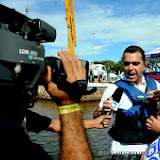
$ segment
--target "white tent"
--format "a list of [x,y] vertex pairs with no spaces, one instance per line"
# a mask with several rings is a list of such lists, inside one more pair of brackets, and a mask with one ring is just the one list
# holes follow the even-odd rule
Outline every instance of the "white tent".
[[152,51],[145,54],[146,60],[150,60],[155,62],[159,62],[160,64],[160,47]]

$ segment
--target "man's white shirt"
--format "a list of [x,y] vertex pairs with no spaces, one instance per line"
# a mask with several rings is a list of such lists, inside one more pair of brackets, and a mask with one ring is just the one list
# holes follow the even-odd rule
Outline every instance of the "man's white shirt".
[[[133,145],[123,144],[117,141],[113,140],[112,139],[111,150],[111,154],[136,154],[144,152],[147,148],[148,146],[147,144],[139,145],[135,144]],[[117,85],[113,84],[111,84],[105,91],[103,95],[99,104],[99,107],[103,108],[103,101],[110,97],[112,97],[113,94],[117,88]],[[119,103],[119,109],[123,109],[127,110],[131,108],[133,106],[131,101],[129,100],[128,96],[124,93],[123,92],[121,99]],[[135,83],[130,82],[131,84],[140,90],[140,91],[145,92],[147,86],[146,81],[144,77],[145,76],[142,76],[142,80],[141,84],[137,87]],[[157,86],[157,90],[160,90],[160,84],[157,80],[156,82]],[[124,80],[128,81],[124,75],[123,80]]]

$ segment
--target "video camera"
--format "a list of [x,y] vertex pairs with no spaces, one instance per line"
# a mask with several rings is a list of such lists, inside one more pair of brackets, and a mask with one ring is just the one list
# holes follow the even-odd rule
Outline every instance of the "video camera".
[[[0,51],[0,86],[6,86],[20,88],[26,91],[27,96],[29,96],[28,101],[32,102],[35,97],[35,89],[39,80],[41,76],[45,71],[46,65],[51,65],[53,73],[56,73],[56,78],[52,80],[57,83],[58,79],[65,79],[66,77],[61,60],[55,57],[49,57],[45,58],[45,51],[44,46],[40,43],[50,42],[54,42],[56,38],[56,30],[51,26],[43,21],[39,19],[31,19],[24,15],[14,10],[4,6],[0,4],[0,46],[1,44]],[[86,69],[86,75],[88,75],[89,63],[84,60],[81,61]],[[34,102],[30,104],[30,107],[33,107]]]

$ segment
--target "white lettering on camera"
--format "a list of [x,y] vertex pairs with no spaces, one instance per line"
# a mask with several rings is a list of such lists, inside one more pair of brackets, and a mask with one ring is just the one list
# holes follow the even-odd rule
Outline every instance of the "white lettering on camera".
[[36,56],[38,55],[37,51],[32,51],[24,49],[19,49],[19,54],[29,55]]

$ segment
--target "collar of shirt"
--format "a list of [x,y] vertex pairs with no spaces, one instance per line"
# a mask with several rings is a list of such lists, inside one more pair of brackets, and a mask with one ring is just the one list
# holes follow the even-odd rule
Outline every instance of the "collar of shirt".
[[144,75],[142,75],[142,80],[141,84],[137,87],[137,85],[133,82],[128,81],[126,77],[124,76],[122,79],[122,80],[127,81],[134,86],[143,92],[145,92],[146,88],[146,84],[147,86],[146,81]]

